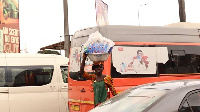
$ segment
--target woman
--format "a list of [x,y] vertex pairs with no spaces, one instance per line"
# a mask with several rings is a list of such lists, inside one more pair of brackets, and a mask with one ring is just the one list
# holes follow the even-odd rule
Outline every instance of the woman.
[[95,106],[96,106],[105,101],[108,97],[107,93],[108,91],[108,87],[114,97],[117,94],[115,88],[113,86],[113,82],[111,77],[109,76],[103,75],[102,73],[104,69],[103,62],[94,63],[92,67],[93,70],[95,70],[95,74],[90,74],[84,71],[85,62],[87,55],[86,53],[83,54],[83,58],[80,68],[80,74],[87,79],[92,81],[93,82],[94,96],[94,102]]

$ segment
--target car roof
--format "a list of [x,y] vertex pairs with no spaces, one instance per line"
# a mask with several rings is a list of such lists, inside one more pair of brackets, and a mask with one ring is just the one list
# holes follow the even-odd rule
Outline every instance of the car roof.
[[151,89],[157,89],[166,90],[167,92],[165,96],[166,97],[161,98],[160,101],[159,101],[153,105],[147,108],[150,108],[146,110],[148,110],[148,112],[167,112],[178,111],[178,109],[183,99],[186,95],[188,93],[195,90],[199,90],[200,88],[200,79],[187,79],[183,80],[179,80],[169,81],[159,82],[148,84],[140,87],[138,88],[150,89],[151,86]]
[[38,54],[24,53],[4,53],[0,55],[0,66],[6,66],[4,65],[11,66],[16,66],[33,65],[52,65],[56,64],[56,63],[64,66],[68,66],[69,62],[69,58],[59,55],[53,54],[40,54],[36,53]]
[[63,56],[55,54],[47,54],[33,53],[4,53],[2,54],[1,55],[1,56],[10,57],[63,57]]
[[183,80],[177,80],[167,81],[157,82],[146,84],[139,86],[139,88],[148,89],[155,89],[170,90],[174,90],[179,89],[184,87],[193,86],[200,85],[200,79],[187,79]]

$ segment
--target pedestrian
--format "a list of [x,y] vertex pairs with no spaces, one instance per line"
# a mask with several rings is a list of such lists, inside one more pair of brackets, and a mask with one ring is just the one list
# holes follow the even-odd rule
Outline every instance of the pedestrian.
[[95,74],[90,74],[84,71],[85,62],[87,55],[84,51],[83,55],[83,59],[80,67],[80,74],[87,79],[92,81],[93,82],[94,98],[94,105],[96,106],[100,104],[108,99],[108,95],[107,93],[109,89],[114,97],[117,94],[115,88],[113,86],[113,81],[111,77],[109,76],[103,75],[102,73],[104,69],[103,62],[98,62],[93,64],[92,69],[93,70],[95,71]]

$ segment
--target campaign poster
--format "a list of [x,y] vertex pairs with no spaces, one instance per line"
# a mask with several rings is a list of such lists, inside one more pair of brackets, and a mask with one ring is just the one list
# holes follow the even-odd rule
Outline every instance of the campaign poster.
[[108,25],[109,24],[108,19],[108,5],[101,0],[95,0],[96,15],[96,20],[97,26]]
[[135,47],[119,46],[115,46],[112,51],[112,55],[113,65],[119,73],[124,74],[155,74],[156,72],[156,64],[159,63],[166,63],[168,60],[168,52],[167,47]]
[[81,60],[80,62],[81,54],[81,47],[75,47],[71,49],[70,65],[70,69],[69,67],[70,72],[78,72],[80,69],[80,64]]
[[19,53],[20,51],[20,43],[19,26],[19,4],[18,0],[0,0],[0,53]]
[[[78,47],[74,47],[71,49],[70,64],[70,69],[69,67],[70,72],[76,72],[80,71],[80,65],[82,61],[83,49],[84,48]],[[84,71],[89,72],[93,72],[92,69],[93,61],[90,60],[88,56],[85,61],[85,64]]]

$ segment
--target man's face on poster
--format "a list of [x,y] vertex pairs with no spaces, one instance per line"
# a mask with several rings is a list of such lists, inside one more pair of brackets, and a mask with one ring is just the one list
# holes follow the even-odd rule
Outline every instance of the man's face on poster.
[[140,60],[143,56],[143,55],[142,51],[138,51],[137,54],[137,56]]

